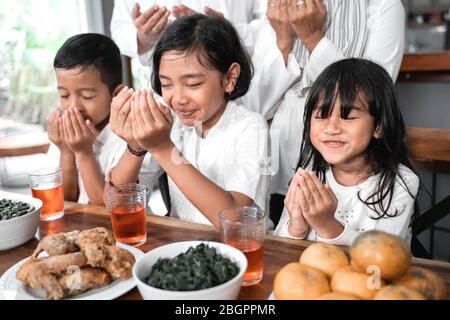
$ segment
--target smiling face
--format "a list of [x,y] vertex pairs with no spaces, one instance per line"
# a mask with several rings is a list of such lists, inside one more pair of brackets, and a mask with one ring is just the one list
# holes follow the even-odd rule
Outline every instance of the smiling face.
[[378,138],[380,137],[378,130],[375,130],[375,124],[374,119],[368,112],[367,106],[363,105],[361,99],[357,99],[351,111],[346,119],[341,118],[341,101],[337,98],[331,113],[328,117],[321,117],[320,109],[316,108],[312,113],[311,122],[310,137],[312,145],[320,152],[326,162],[336,167],[345,166],[348,168],[357,168],[367,166],[367,160],[365,156],[365,152],[369,145],[373,137]]
[[226,76],[216,70],[205,68],[198,60],[196,54],[185,54],[184,52],[168,51],[162,55],[159,71],[162,95],[165,101],[176,114],[184,125],[189,126],[193,126],[197,123],[201,122],[204,130],[208,130],[216,124],[225,110],[226,102],[224,95],[229,86]]
[[67,69],[56,68],[56,76],[61,108],[65,111],[71,108],[77,108],[85,119],[90,119],[94,126],[102,125],[109,116],[110,112],[110,107],[112,96],[108,87],[101,79],[99,71],[93,68],[87,67],[75,67],[77,68]]

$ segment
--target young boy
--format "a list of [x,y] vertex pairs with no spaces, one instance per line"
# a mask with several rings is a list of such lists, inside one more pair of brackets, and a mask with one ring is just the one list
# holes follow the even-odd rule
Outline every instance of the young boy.
[[110,38],[99,34],[80,34],[68,39],[59,50],[54,60],[54,64],[60,101],[60,108],[53,111],[48,120],[48,136],[52,143],[48,153],[51,159],[59,162],[63,172],[64,188],[64,200],[97,205],[103,205],[104,174],[107,169],[117,163],[126,148],[126,143],[112,132],[109,125],[110,109],[112,98],[123,88],[122,81],[122,69],[120,53],[118,48]]

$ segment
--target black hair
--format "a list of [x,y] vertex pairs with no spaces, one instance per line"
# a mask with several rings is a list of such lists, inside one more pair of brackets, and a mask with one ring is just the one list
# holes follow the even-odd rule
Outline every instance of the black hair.
[[359,199],[378,215],[374,219],[398,216],[397,212],[387,213],[392,201],[394,186],[398,175],[406,191],[414,198],[405,182],[399,173],[399,165],[402,164],[414,171],[407,155],[406,138],[406,128],[395,95],[393,82],[390,76],[383,67],[373,62],[361,59],[351,58],[336,62],[326,68],[318,77],[311,88],[306,102],[304,116],[304,129],[299,161],[297,167],[311,168],[321,180],[325,183],[325,172],[330,166],[310,141],[311,118],[316,111],[321,118],[328,118],[331,114],[335,103],[338,98],[341,106],[340,113],[341,118],[347,119],[356,102],[363,102],[368,112],[374,119],[375,128],[379,127],[381,136],[377,139],[373,137],[366,151],[365,155],[372,166],[373,174],[380,174],[380,179],[374,193],[366,199],[361,199],[358,192]]
[[250,57],[245,49],[237,32],[230,22],[223,18],[209,16],[201,14],[192,14],[178,19],[168,26],[161,36],[154,49],[153,58],[152,87],[155,92],[162,96],[161,83],[159,77],[160,62],[163,54],[168,51],[174,51],[190,53],[195,53],[200,63],[205,67],[217,70],[223,74],[226,74],[233,63],[237,63],[241,66],[241,71],[238,79],[235,85],[235,89],[230,95],[224,94],[226,101],[234,100],[242,96],[248,91],[253,73],[253,68]]
[[66,41],[58,51],[54,60],[54,68],[69,69],[80,67],[92,67],[99,71],[102,80],[108,87],[111,93],[113,92],[116,87],[122,83],[122,65],[120,51],[116,44],[108,37],[100,34],[90,33],[86,33],[73,36]]

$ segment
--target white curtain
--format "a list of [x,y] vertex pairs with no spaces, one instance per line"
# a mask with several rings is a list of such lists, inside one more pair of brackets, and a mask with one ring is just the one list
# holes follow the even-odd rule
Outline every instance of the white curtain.
[[78,4],[80,9],[80,14],[81,28],[83,34],[88,32],[105,34],[104,21],[102,6],[102,0],[78,0]]

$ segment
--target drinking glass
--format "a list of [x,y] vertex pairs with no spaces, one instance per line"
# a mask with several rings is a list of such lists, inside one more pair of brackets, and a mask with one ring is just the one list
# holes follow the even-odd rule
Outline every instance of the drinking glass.
[[40,220],[45,221],[50,221],[58,219],[64,216],[64,201],[63,178],[62,171],[60,167],[53,168],[49,167],[50,168],[41,168],[30,173],[30,186],[33,197],[40,199],[44,203],[40,211]]
[[106,204],[111,215],[111,219],[114,237],[119,242],[134,246],[138,246],[144,244],[147,239],[146,216],[146,188],[144,185],[132,183],[111,187],[106,194]]
[[253,285],[260,282],[263,276],[264,247],[265,225],[265,215],[263,211],[256,207],[239,207],[222,211],[219,215],[220,221],[221,241],[234,247],[242,251],[248,260],[248,266],[243,278],[243,286]]

